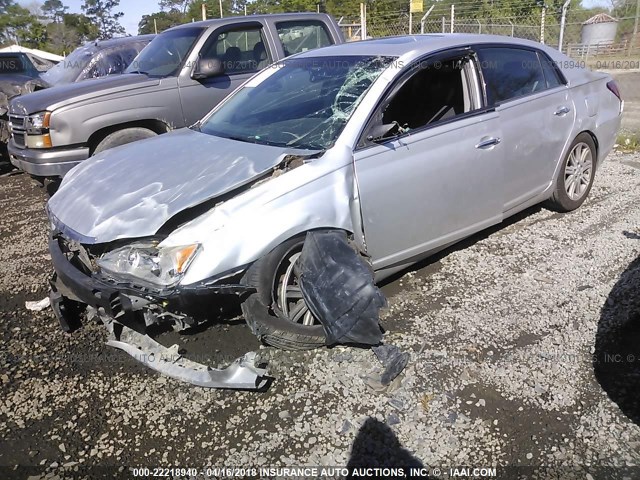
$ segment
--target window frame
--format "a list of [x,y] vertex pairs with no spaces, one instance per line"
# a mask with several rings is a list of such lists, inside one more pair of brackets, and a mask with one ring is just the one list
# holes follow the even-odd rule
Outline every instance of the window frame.
[[[558,68],[556,64],[551,57],[541,50],[532,46],[501,43],[487,43],[485,44],[478,44],[473,46],[474,51],[479,55],[482,50],[488,50],[498,48],[525,51],[531,52],[535,54],[539,64],[542,76],[545,80],[545,88],[541,90],[500,101],[490,106],[487,91],[487,86],[481,60],[477,63],[481,79],[481,87],[484,93],[485,100],[485,104],[493,108],[530,97],[546,93],[556,88],[567,87],[567,82],[566,78]],[[555,72],[561,84],[553,87],[548,87],[546,77],[542,63],[542,58],[547,59]]]
[[[244,22],[242,23],[236,23],[218,28],[211,33],[199,50],[197,57],[198,61],[206,57],[202,57],[208,51],[219,36],[224,33],[240,31],[246,31],[250,29],[258,30],[267,55],[267,60],[269,64],[273,61],[273,57],[266,33],[265,34],[266,26],[259,22]],[[223,75],[228,76],[254,74],[262,70],[257,68],[254,70],[250,70],[239,72],[235,72],[229,73],[225,71]],[[197,67],[197,60],[191,71],[191,78]]]
[[280,35],[279,26],[283,24],[297,24],[301,26],[305,26],[317,24],[324,32],[329,42],[328,44],[322,47],[314,47],[317,48],[322,48],[336,44],[330,32],[327,27],[326,23],[319,19],[300,19],[298,20],[282,20],[274,22],[275,35],[283,50],[283,59],[298,53],[302,53],[305,51],[299,52],[290,52],[287,56],[287,51],[285,47],[285,43],[281,40]]
[[[387,87],[376,103],[358,136],[355,146],[354,151],[358,151],[384,144],[435,128],[489,112],[496,108],[487,106],[477,55],[472,47],[458,47],[449,49],[432,52],[417,59],[406,66]],[[464,58],[469,58],[469,71],[474,74],[469,76],[470,96],[474,97],[473,102],[480,103],[476,108],[445,120],[441,120],[406,132],[397,134],[382,141],[376,142],[367,139],[368,132],[382,120],[383,109],[387,107],[393,97],[415,73],[416,66],[426,62],[428,65],[438,62]]]

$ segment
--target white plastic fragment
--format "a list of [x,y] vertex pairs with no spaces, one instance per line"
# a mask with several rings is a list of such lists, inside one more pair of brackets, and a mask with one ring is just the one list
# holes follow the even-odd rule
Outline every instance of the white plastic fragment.
[[41,311],[46,309],[50,307],[50,299],[48,296],[43,299],[39,301],[29,301],[25,302],[25,306],[27,310],[34,311]]

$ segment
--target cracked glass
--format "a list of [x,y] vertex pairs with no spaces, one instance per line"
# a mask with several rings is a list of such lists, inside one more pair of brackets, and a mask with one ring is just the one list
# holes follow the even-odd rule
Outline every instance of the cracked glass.
[[246,142],[313,150],[324,150],[331,147],[370,86],[393,61],[396,57],[370,56],[337,56],[333,57],[292,58],[271,66],[274,70],[257,82],[251,81],[230,98],[224,105],[203,121],[199,128],[204,133]]

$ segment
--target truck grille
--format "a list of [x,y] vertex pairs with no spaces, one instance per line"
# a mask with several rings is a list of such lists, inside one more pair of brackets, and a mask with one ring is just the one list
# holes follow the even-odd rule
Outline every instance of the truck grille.
[[26,133],[25,129],[26,117],[17,115],[9,115],[9,119],[11,127],[11,132],[14,142],[17,147],[24,148],[25,146],[25,139]]
[[14,140],[14,142],[17,147],[24,148],[25,146],[25,134],[23,133],[15,133],[15,131],[12,135]]

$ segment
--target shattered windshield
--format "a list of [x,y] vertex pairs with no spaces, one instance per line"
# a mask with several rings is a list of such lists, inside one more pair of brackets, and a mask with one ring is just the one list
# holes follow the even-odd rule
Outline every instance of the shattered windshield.
[[337,57],[293,58],[271,66],[267,72],[249,82],[218,110],[205,120],[199,129],[204,133],[248,142],[305,149],[324,150],[332,145],[369,87],[392,62],[395,57],[367,56],[341,56]]
[[143,73],[152,76],[157,76],[162,77],[174,75],[180,67],[198,38],[204,30],[200,27],[188,27],[164,32],[156,37],[140,53],[124,72],[127,73]]

